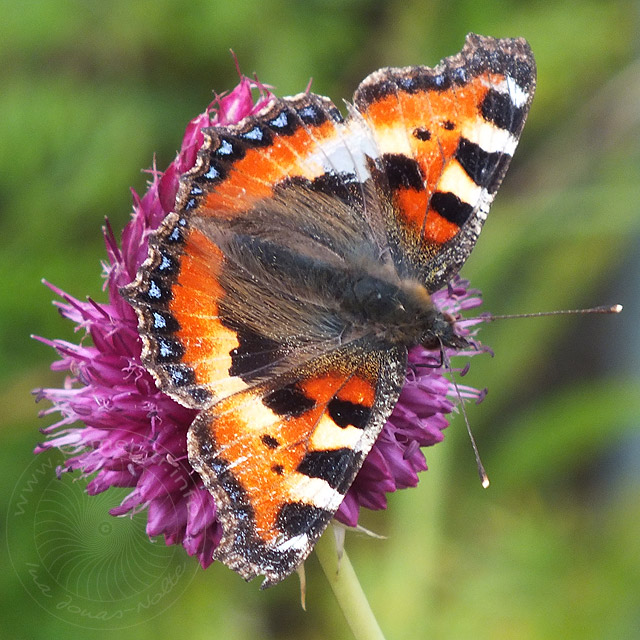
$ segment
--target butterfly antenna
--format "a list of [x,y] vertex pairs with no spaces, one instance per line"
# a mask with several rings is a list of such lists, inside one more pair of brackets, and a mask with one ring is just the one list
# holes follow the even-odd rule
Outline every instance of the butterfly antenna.
[[[566,315],[601,314],[618,314],[623,310],[623,306],[619,303],[614,305],[604,305],[586,309],[560,310],[541,312],[517,314],[501,315],[496,315],[488,313],[480,315],[477,320],[488,322],[501,319],[527,318],[551,316]],[[452,382],[458,398],[460,409],[464,419],[469,437],[474,451],[479,475],[484,488],[488,487],[490,483],[488,476],[481,461],[477,445],[472,433],[462,397],[455,379],[450,363],[443,346],[441,342],[441,353],[444,357],[445,361],[445,365],[452,377]]]
[[490,481],[480,457],[479,451],[471,429],[463,400],[452,369],[450,361],[441,342],[441,352],[446,368],[451,375],[451,380],[455,389],[458,400],[461,413],[465,422],[468,435],[472,445],[476,461],[478,472],[483,488],[489,488]]
[[535,317],[566,315],[601,314],[618,314],[623,310],[623,306],[619,304],[609,306],[604,305],[586,309],[560,310],[541,312],[516,314],[502,315],[495,315],[490,313],[481,315],[478,319],[488,322],[500,319],[530,318]]

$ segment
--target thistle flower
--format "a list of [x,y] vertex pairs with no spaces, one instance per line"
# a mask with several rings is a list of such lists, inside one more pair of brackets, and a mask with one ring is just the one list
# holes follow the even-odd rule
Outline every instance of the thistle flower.
[[[92,496],[115,486],[133,489],[121,503],[110,511],[114,517],[147,509],[147,535],[163,535],[167,544],[180,544],[206,568],[222,535],[214,500],[188,462],[186,443],[188,429],[196,414],[161,392],[141,362],[141,342],[138,335],[136,314],[119,293],[119,289],[133,280],[148,251],[148,238],[174,206],[180,176],[195,164],[197,152],[203,142],[202,127],[232,124],[260,110],[272,96],[266,87],[242,76],[239,84],[230,94],[216,98],[206,111],[188,124],[179,154],[163,174],[153,168],[149,187],[143,198],[134,194],[133,217],[124,230],[120,247],[108,223],[104,231],[108,259],[103,266],[109,302],[81,301],[49,285],[62,300],[56,303],[62,316],[76,323],[76,328],[90,336],[90,344],[37,338],[56,349],[60,358],[52,364],[52,370],[68,372],[63,388],[37,389],[38,399],[46,399],[53,405],[41,414],[59,413],[61,418],[43,431],[49,438],[36,447],[37,454],[57,447],[69,455],[57,471],[77,471],[92,477],[86,488]],[[428,468],[421,448],[443,440],[442,430],[448,425],[445,416],[454,409],[451,384],[433,364],[434,354],[419,346],[410,350],[407,380],[396,407],[334,517],[351,527],[357,525],[360,507],[385,509],[387,493],[418,484],[417,472]],[[479,305],[481,299],[459,278],[447,289],[432,296],[437,306],[453,315]],[[460,386],[462,396],[478,397],[476,390]],[[472,322],[458,322],[460,333],[468,334]]]

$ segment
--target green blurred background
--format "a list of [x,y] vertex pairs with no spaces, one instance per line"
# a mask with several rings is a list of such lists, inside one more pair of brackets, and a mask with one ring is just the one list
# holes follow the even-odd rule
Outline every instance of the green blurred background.
[[131,209],[130,186],[142,194],[154,154],[161,169],[172,160],[187,122],[210,102],[212,90],[227,91],[237,83],[230,47],[246,74],[255,72],[283,95],[303,91],[311,76],[316,93],[348,99],[364,75],[383,65],[433,64],[460,49],[467,32],[528,38],[538,61],[538,90],[519,150],[477,247],[462,273],[484,292],[487,310],[509,313],[619,302],[626,306],[622,316],[507,321],[482,328],[482,338],[496,353],[475,358],[465,382],[490,391],[484,403],[467,411],[493,485],[482,491],[463,423],[456,415],[444,443],[426,452],[430,468],[417,488],[391,496],[388,511],[363,514],[362,524],[389,537],[384,541],[348,534],[346,546],[387,638],[505,639],[578,638],[582,640],[640,638],[640,384],[639,294],[640,290],[640,9],[634,1],[565,2],[372,0],[150,1],[43,0],[23,3],[0,1],[0,185],[2,293],[0,301],[2,465],[1,637],[6,638],[193,638],[350,638],[314,556],[307,562],[308,612],[301,611],[296,578],[263,593],[219,564],[203,571],[180,549],[146,541],[143,513],[132,520],[110,518],[106,512],[123,498],[117,491],[88,499],[82,479],[55,479],[56,454],[34,457],[30,452],[40,437],[31,388],[62,384],[62,377],[47,370],[54,353],[27,335],[80,339],[50,305],[52,295],[39,281],[44,277],[74,295],[103,299],[100,262],[105,257],[100,229],[106,214],[117,231],[127,222]]

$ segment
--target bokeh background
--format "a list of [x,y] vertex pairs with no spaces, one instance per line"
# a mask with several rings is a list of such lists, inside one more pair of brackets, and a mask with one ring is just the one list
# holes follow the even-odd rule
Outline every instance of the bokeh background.
[[487,310],[510,313],[620,302],[626,307],[621,316],[510,320],[483,327],[482,338],[496,353],[474,358],[466,382],[490,391],[484,403],[467,411],[493,485],[482,491],[464,425],[456,415],[443,443],[426,453],[430,468],[417,488],[391,496],[388,511],[364,514],[362,524],[388,537],[386,541],[348,534],[346,547],[388,638],[507,639],[628,639],[640,637],[640,333],[638,327],[640,288],[640,10],[635,1],[404,0],[192,1],[44,0],[23,3],[0,1],[0,291],[0,387],[1,461],[0,636],[7,638],[193,638],[350,638],[349,632],[313,555],[307,563],[307,612],[301,611],[296,577],[264,593],[218,564],[203,572],[182,550],[146,540],[143,513],[132,519],[113,519],[106,512],[123,498],[115,491],[88,499],[83,479],[55,479],[56,454],[34,457],[31,452],[47,419],[38,420],[31,388],[63,384],[48,368],[54,354],[28,334],[80,340],[51,306],[51,293],[39,282],[43,277],[76,296],[103,299],[100,261],[105,257],[100,230],[105,214],[119,231],[131,212],[130,187],[142,194],[153,157],[163,169],[177,151],[185,124],[210,102],[211,92],[232,89],[237,77],[229,49],[234,48],[244,73],[256,73],[282,95],[303,91],[313,76],[313,90],[337,100],[350,97],[361,78],[380,66],[430,64],[459,50],[468,31],[497,36],[524,36],[530,41],[538,62],[538,91],[522,141],[477,247],[462,273],[484,292]]

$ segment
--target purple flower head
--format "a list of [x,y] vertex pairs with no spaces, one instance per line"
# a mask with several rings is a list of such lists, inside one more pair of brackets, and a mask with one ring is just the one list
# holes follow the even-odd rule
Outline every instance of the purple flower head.
[[[92,496],[113,487],[128,487],[132,489],[120,505],[110,511],[115,516],[147,509],[147,535],[164,535],[167,544],[182,544],[189,555],[196,555],[204,568],[208,566],[222,534],[214,500],[190,465],[187,456],[187,432],[196,414],[160,391],[141,361],[141,346],[134,309],[119,295],[119,289],[133,280],[148,251],[148,238],[174,206],[180,175],[194,166],[203,138],[202,127],[231,124],[259,111],[272,96],[265,86],[242,76],[239,85],[228,95],[220,96],[187,126],[180,152],[164,173],[152,168],[150,185],[144,197],[134,193],[133,217],[124,229],[120,247],[108,223],[104,232],[108,259],[103,266],[109,302],[79,301],[49,284],[62,301],[56,303],[62,315],[76,324],[77,329],[89,335],[91,340],[77,344],[66,341],[39,339],[55,348],[60,358],[52,364],[52,370],[68,372],[63,387],[37,390],[37,395],[53,404],[41,414],[60,413],[60,420],[42,430],[49,438],[36,448],[36,453],[59,447],[68,455],[58,472],[78,470],[91,478],[87,490]],[[417,346],[410,351],[407,381],[393,412],[335,516],[346,525],[356,526],[360,508],[385,509],[387,493],[418,484],[417,472],[427,468],[421,448],[443,440],[442,430],[448,425],[445,415],[453,411],[452,385],[432,363],[438,355]],[[467,289],[467,283],[457,278],[450,288],[432,296],[438,307],[454,316],[481,303],[476,293]],[[460,334],[468,335],[472,321],[456,323]],[[462,396],[478,397],[476,390],[459,386]]]

